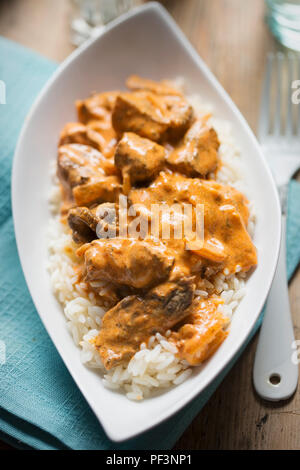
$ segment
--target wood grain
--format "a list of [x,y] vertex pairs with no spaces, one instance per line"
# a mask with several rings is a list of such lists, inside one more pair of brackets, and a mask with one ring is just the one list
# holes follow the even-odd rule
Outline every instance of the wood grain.
[[[278,47],[264,24],[264,0],[243,1],[239,0],[164,0],[160,1],[168,10],[237,105],[255,132],[256,128],[266,53]],[[176,444],[176,449],[300,449],[300,397],[298,393],[286,403],[270,404],[261,400],[255,395],[252,385],[252,368],[257,339],[255,338],[209,402]],[[70,12],[69,0],[1,0],[0,5],[0,34],[31,48],[54,60],[61,61],[74,49],[69,42],[68,24]],[[296,337],[300,339],[300,319],[296,317],[300,309],[300,272],[298,271],[291,282],[290,291],[291,306],[294,319]]]
[[69,42],[69,19],[71,11],[69,0],[1,0],[0,5],[0,34],[25,46],[33,49],[50,59],[60,62],[73,51],[73,46]]

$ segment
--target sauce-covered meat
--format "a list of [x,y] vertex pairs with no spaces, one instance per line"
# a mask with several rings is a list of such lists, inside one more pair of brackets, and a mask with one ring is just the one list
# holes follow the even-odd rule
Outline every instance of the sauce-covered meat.
[[140,77],[136,75],[132,75],[127,79],[126,84],[129,89],[134,91],[143,90],[149,91],[155,93],[159,95],[167,95],[169,96],[176,95],[182,96],[181,92],[170,84],[167,80],[165,80],[158,82]]
[[[111,157],[113,156],[115,147],[117,142],[117,136],[112,124],[112,112],[118,92],[113,90],[112,92],[96,93],[84,100],[78,100],[76,103],[77,113],[79,122],[85,126],[81,128],[81,134],[83,134],[87,144],[96,148],[102,152],[104,156]],[[72,132],[72,128],[65,127],[65,136],[62,136],[71,143],[76,143],[78,140],[71,140],[79,136]]]
[[76,105],[78,116],[79,121],[83,123],[87,123],[92,120],[107,121],[111,120],[111,113],[113,109],[118,92],[116,91],[111,91],[113,92],[95,93],[90,97],[84,100],[80,100],[76,101]]
[[113,157],[117,141],[117,136],[112,126],[109,122],[91,121],[87,124],[77,123],[67,123],[63,129],[60,136],[59,145],[73,144],[74,143],[86,145],[93,147],[100,151],[106,158]]
[[85,145],[75,144],[70,144],[59,147],[57,166],[58,176],[69,198],[74,201],[76,205],[81,206],[89,205],[96,202],[105,201],[114,202],[120,191],[120,180],[113,162],[106,158],[94,148]]
[[76,186],[72,191],[73,195],[76,205],[80,206],[93,204],[102,201],[107,201],[112,202],[116,201],[120,192],[121,186],[119,176],[107,176],[103,178],[98,178],[81,185]]
[[159,241],[115,238],[116,239],[97,240],[79,249],[79,255],[84,255],[85,265],[85,281],[107,280],[116,285],[123,285],[138,289],[142,289],[149,288],[166,280],[170,274],[174,261],[173,256],[169,254],[164,244]]
[[139,350],[141,343],[146,342],[154,334],[158,332],[162,334],[185,318],[187,314],[187,309],[192,303],[194,287],[191,279],[183,279],[175,283],[168,282],[152,289],[143,297],[134,295],[126,297],[104,315],[102,327],[95,341],[95,345],[100,355],[106,369],[108,369],[128,361]]
[[119,142],[115,154],[115,165],[122,171],[123,179],[123,191],[127,193],[124,189],[124,185],[129,187],[138,182],[145,182],[154,178],[163,167],[165,160],[165,149],[160,145],[148,139],[140,137],[136,134],[129,132],[123,134],[122,138]]
[[89,145],[94,146],[92,141],[88,138],[87,126],[81,123],[75,122],[70,122],[65,125],[60,134],[59,146],[68,144],[72,143],[76,143],[84,145]]
[[170,340],[174,342],[178,349],[178,354],[180,358],[184,359],[191,365],[198,365],[209,358],[218,348],[223,341],[227,337],[228,333],[225,329],[228,323],[228,319],[221,314],[217,309],[218,303],[213,300],[203,300],[194,302],[189,310],[189,314],[184,320],[185,323],[177,331],[172,333]]
[[[222,164],[218,151],[220,143],[216,131],[208,125],[208,115],[200,117],[179,89],[166,80],[158,82],[133,75],[127,79],[128,92],[114,91],[94,94],[90,97],[76,102],[79,123],[67,123],[60,135],[57,163],[57,173],[61,184],[64,204],[61,210],[63,215],[68,211],[67,221],[74,240],[79,245],[76,253],[78,281],[92,291],[96,302],[110,310],[105,313],[102,326],[94,344],[107,369],[126,363],[152,335],[172,329],[170,340],[176,344],[179,357],[192,365],[200,364],[215,351],[226,337],[227,320],[216,307],[223,301],[216,296],[215,276],[218,272],[230,276],[239,271],[247,272],[257,264],[256,250],[247,231],[249,212],[247,198],[234,188],[214,181]],[[202,237],[195,238],[196,222],[195,215],[200,206],[203,217]],[[194,296],[195,287],[199,290],[207,288],[206,301]],[[127,215],[118,211],[126,199]],[[185,211],[188,206],[193,212]]]
[[214,129],[205,127],[201,120],[197,120],[187,132],[183,139],[183,142],[171,152],[168,154],[168,162],[172,168],[189,176],[197,176],[204,177],[209,173],[215,170],[217,166],[218,160],[217,152],[219,147],[219,143],[217,135]]
[[145,137],[157,142],[160,142],[167,139],[174,140],[180,139],[191,123],[193,116],[193,111],[191,106],[187,103],[183,97],[174,95],[172,96],[158,95],[154,93],[146,91],[138,91],[134,92],[126,92],[118,94],[112,116],[112,122],[114,127],[117,132],[133,132],[143,137]]
[[116,236],[118,228],[116,205],[113,203],[103,203],[90,209],[86,207],[77,207],[70,209],[67,220],[72,232],[73,240],[77,243],[86,243],[98,238],[102,238],[101,233],[103,237],[109,234],[111,236]]

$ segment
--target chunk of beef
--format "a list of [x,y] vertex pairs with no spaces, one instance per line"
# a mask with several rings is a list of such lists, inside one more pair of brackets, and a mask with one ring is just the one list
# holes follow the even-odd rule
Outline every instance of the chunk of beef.
[[112,116],[112,122],[114,127],[117,132],[125,132],[130,131],[142,136],[158,142],[162,141],[166,139],[177,140],[183,135],[191,123],[193,115],[193,108],[180,96],[166,96],[144,91],[121,93],[117,97]]
[[217,309],[217,305],[213,300],[195,301],[191,307],[189,315],[185,318],[184,323],[177,332],[171,332],[170,341],[174,342],[178,349],[178,354],[181,359],[185,359],[190,365],[195,366],[200,364],[211,356],[218,348],[227,336],[229,334],[225,329],[228,324],[228,319],[221,313]]
[[216,169],[218,158],[217,152],[219,147],[219,141],[215,130],[212,128],[203,127],[202,121],[196,121],[188,131],[184,137],[182,144],[168,155],[167,161],[175,169],[189,176],[205,176]]
[[76,105],[78,116],[79,121],[83,123],[87,123],[92,120],[96,120],[105,121],[110,120],[112,110],[114,106],[116,97],[117,97],[118,93],[117,91],[110,91],[112,92],[96,93],[87,99],[81,100],[77,100]]
[[148,139],[141,137],[133,133],[129,132],[124,134],[122,138],[119,142],[115,154],[115,166],[122,170],[123,178],[123,185],[126,181],[126,177],[130,179],[129,184],[150,180],[156,176],[162,168],[164,163],[165,149],[160,145]]
[[68,144],[72,143],[76,143],[84,145],[89,145],[97,148],[89,138],[87,134],[87,126],[81,123],[73,122],[68,122],[63,128],[60,134],[59,142],[59,146]]
[[85,281],[90,282],[90,281],[103,280],[109,281],[116,285],[123,285],[138,289],[146,289],[162,282],[168,278],[174,262],[173,256],[169,255],[164,244],[159,241],[131,239],[127,238],[115,238],[113,239],[103,239],[97,240],[79,250],[79,256],[84,254],[85,266]]
[[87,124],[68,122],[64,127],[60,135],[59,146],[74,143],[86,145],[93,147],[100,151],[104,156],[108,158],[113,156],[117,141],[116,133],[110,123],[98,121],[91,121]]
[[116,170],[114,163],[110,160],[106,158],[94,148],[85,145],[75,144],[70,144],[59,147],[58,152],[58,163],[57,168],[58,176],[69,198],[74,201],[76,205],[83,206],[90,205],[99,201],[111,202],[115,201],[120,191],[120,180],[118,176],[114,174]]
[[73,238],[76,243],[86,243],[101,237],[110,234],[110,236],[116,236],[117,232],[117,216],[116,205],[113,203],[103,203],[91,209],[84,207],[77,207],[70,210],[68,214],[68,223],[72,231]]
[[81,206],[94,204],[101,201],[106,202],[115,202],[120,194],[121,186],[119,177],[115,176],[107,176],[102,178],[96,179],[84,184],[74,187],[72,191],[74,199],[76,205]]
[[182,95],[180,91],[172,86],[169,81],[165,80],[158,82],[151,80],[142,78],[136,75],[132,75],[127,79],[126,84],[129,89],[134,91],[143,90],[149,91],[155,93],[159,95],[167,95],[171,96],[173,95],[177,95],[181,96]]
[[104,122],[100,121],[91,121],[86,125],[87,129],[87,135],[88,137],[95,147],[99,149],[105,157],[109,158],[114,156],[115,149],[117,144],[118,137],[114,129],[110,120]]
[[58,147],[58,165],[57,169],[59,178],[61,182],[66,189],[70,190],[78,185],[85,184],[93,178],[101,178],[105,176],[105,169],[102,167],[103,159],[102,155],[94,149],[85,145],[73,144]]
[[191,279],[182,279],[176,282],[168,282],[160,285],[149,291],[144,298],[134,295],[126,297],[104,315],[103,320],[102,327],[95,341],[95,346],[98,351],[106,369],[109,369],[130,360],[133,355],[139,350],[141,343],[148,341],[151,336],[158,332],[162,334],[184,319],[188,312],[188,308],[192,303],[194,291],[194,287]]

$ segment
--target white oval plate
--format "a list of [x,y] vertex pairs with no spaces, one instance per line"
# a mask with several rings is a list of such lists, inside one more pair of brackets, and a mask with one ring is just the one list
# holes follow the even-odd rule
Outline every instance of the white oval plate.
[[[144,431],[166,419],[181,408],[200,392],[219,374],[245,341],[256,321],[265,301],[274,273],[278,255],[280,232],[280,211],[276,188],[257,141],[244,119],[230,99],[165,10],[158,3],[150,3],[132,11],[112,23],[103,34],[76,51],[60,66],[41,92],[24,124],[15,153],[12,182],[13,211],[16,237],[21,262],[29,290],[41,319],[68,369],[110,438],[116,441],[124,440]],[[138,403],[129,401],[124,395],[105,389],[98,375],[81,364],[78,350],[69,335],[62,309],[52,294],[49,277],[46,270],[47,252],[46,232],[49,222],[48,197],[50,189],[49,163],[56,158],[58,135],[65,122],[75,120],[74,100],[88,96],[94,90],[100,91],[123,88],[126,77],[133,73],[155,79],[184,76],[188,83],[188,91],[198,93],[214,106],[216,115],[231,122],[235,139],[241,149],[247,170],[250,197],[254,200],[257,213],[257,226],[254,240],[258,250],[258,266],[247,284],[247,293],[234,315],[229,336],[212,358],[207,362],[200,372],[196,371],[186,382],[159,396]]]

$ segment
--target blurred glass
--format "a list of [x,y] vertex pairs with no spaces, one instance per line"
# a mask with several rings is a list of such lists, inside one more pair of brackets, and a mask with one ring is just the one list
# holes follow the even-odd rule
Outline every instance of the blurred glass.
[[91,37],[95,36],[102,30],[105,25],[134,6],[143,2],[140,0],[71,0],[72,6],[71,29],[71,41],[74,45],[78,46]]
[[300,0],[265,0],[267,7],[267,17],[266,15],[267,22],[274,36],[285,46],[294,50],[300,51]]

